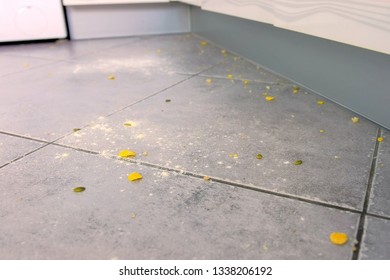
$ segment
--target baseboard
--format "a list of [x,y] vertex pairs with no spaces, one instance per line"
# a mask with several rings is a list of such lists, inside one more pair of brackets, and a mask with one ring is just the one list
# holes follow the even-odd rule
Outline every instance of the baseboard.
[[66,10],[69,28],[70,39],[84,39],[97,38],[120,37],[142,35],[147,35],[166,34],[190,32],[190,14],[189,6],[181,3],[155,3],[151,4],[126,4],[102,5],[67,6]]
[[276,72],[322,96],[339,104],[371,120],[386,128],[390,129],[390,80],[389,76],[390,70],[390,55],[385,54],[300,33],[277,28],[271,25],[221,14],[205,11],[195,7],[191,7],[191,24],[193,32],[250,60]]

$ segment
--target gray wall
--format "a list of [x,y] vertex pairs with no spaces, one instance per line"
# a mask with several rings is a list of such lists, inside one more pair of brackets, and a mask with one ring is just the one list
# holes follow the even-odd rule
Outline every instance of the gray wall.
[[218,44],[294,81],[319,94],[358,113],[379,124],[390,129],[390,55],[372,51],[336,42],[278,28],[271,25],[215,13],[204,11],[195,7],[191,7],[191,23],[193,32]]

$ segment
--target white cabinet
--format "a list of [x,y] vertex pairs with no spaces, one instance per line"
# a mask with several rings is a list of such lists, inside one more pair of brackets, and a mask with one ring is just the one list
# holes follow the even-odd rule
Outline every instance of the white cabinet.
[[168,0],[63,0],[64,7],[65,6],[84,5],[91,5],[110,4],[127,4],[146,3],[152,3],[167,2],[171,2]]
[[206,10],[230,15],[243,18],[257,21],[272,24],[274,16],[273,7],[273,2],[275,1],[269,0],[202,0],[202,9]]
[[369,49],[390,54],[390,1],[384,0],[351,0],[347,1],[331,0],[218,0],[202,0],[202,9],[271,24],[283,28],[349,44]]
[[202,0],[171,0],[171,2],[181,2],[192,5],[200,7],[202,3]]
[[373,50],[390,54],[390,1],[378,0],[356,0],[350,1],[328,0],[276,0],[274,3],[274,24],[275,26],[300,32],[357,46]]

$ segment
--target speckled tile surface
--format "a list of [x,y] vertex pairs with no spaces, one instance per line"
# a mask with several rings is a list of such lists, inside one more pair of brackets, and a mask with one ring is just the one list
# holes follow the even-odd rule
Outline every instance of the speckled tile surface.
[[[5,69],[0,79],[0,197],[4,197],[0,207],[0,259],[334,259],[367,259],[388,258],[390,249],[384,246],[389,216],[386,200],[388,196],[388,132],[359,116],[302,88],[294,91],[294,84],[281,77],[198,38],[191,34],[139,37],[101,40],[67,41],[22,45],[0,45],[0,63],[19,65],[17,69]],[[328,239],[331,232],[345,232],[349,240],[344,246],[336,246]],[[127,161],[118,159],[117,153],[125,149],[135,150],[137,156]],[[127,181],[127,175],[134,171],[141,173],[144,179],[134,182]],[[86,192],[74,193],[72,189],[78,186],[86,187]],[[39,64],[22,67],[30,59]],[[384,136],[384,142],[377,142],[378,132]],[[351,121],[352,117],[359,117],[358,124]],[[212,180],[203,180],[206,174]]]
[[[355,234],[358,215],[341,211],[241,189],[179,174],[57,147],[43,149],[4,169],[0,176],[0,180],[5,183],[0,188],[1,194],[9,197],[5,205],[8,212],[2,214],[2,226],[0,230],[0,259],[155,259],[318,259],[347,259],[351,257],[352,245],[341,247],[334,246],[328,240],[329,231],[336,229],[346,231],[351,235]],[[141,181],[129,182],[126,175],[134,171],[143,174]],[[81,193],[73,193],[72,187],[83,186],[87,189]],[[47,172],[52,175],[46,179]]]
[[379,149],[377,159],[377,164],[373,187],[371,194],[369,208],[369,212],[375,214],[383,215],[390,218],[390,158],[390,133],[388,130],[384,130],[382,135],[383,141],[379,143]]
[[33,151],[40,147],[44,146],[46,144],[30,140],[12,136],[0,133],[0,166],[3,166],[18,158],[23,156],[28,153]]
[[[327,101],[324,105],[318,105],[316,96],[303,93],[292,94],[292,85],[272,86],[268,95],[275,96],[275,100],[268,102],[264,100],[265,84],[252,82],[247,87],[240,81],[232,81],[225,79],[216,79],[210,84],[202,77],[195,77],[166,91],[151,99],[147,100],[105,119],[79,133],[67,137],[59,142],[72,146],[116,155],[119,149],[130,148],[140,153],[146,151],[149,155],[143,160],[168,167],[180,169],[250,185],[256,187],[356,209],[362,208],[377,128],[369,122],[362,120],[356,125],[351,122],[351,113]],[[127,120],[135,121],[136,126],[128,128],[122,124]],[[296,160],[303,160],[302,166],[293,165]],[[255,157],[260,153],[264,156],[260,161]]]

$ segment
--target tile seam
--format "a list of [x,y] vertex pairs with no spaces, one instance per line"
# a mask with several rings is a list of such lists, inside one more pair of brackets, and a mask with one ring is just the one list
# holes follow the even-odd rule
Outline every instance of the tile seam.
[[[335,205],[333,204],[320,201],[313,200],[308,198],[297,196],[285,193],[279,193],[275,191],[270,190],[241,183],[231,181],[212,176],[207,175],[210,179],[210,181],[219,183],[223,185],[233,186],[238,188],[267,194],[288,199],[296,201],[304,202],[310,204],[320,206],[327,208],[339,210],[357,214],[362,213],[359,210],[347,207]],[[152,168],[160,170],[168,171],[194,178],[203,179],[205,175],[190,171],[186,170],[182,170],[170,167],[163,166],[156,164],[147,162],[140,160],[125,159],[121,159],[113,155],[108,156],[104,156],[100,153],[95,151],[91,151],[86,149],[80,148],[58,143],[51,143],[49,144],[78,151],[104,157],[113,160],[118,160]]]
[[367,183],[366,191],[364,199],[363,208],[359,218],[358,229],[355,239],[357,243],[356,244],[356,248],[353,253],[352,260],[358,260],[360,256],[361,245],[365,231],[364,227],[365,227],[366,216],[368,216],[368,210],[370,199],[373,184],[377,165],[377,158],[379,150],[379,141],[376,139],[381,136],[382,132],[380,127],[379,127],[376,134],[374,150],[372,155],[372,159],[370,169],[369,177]]

